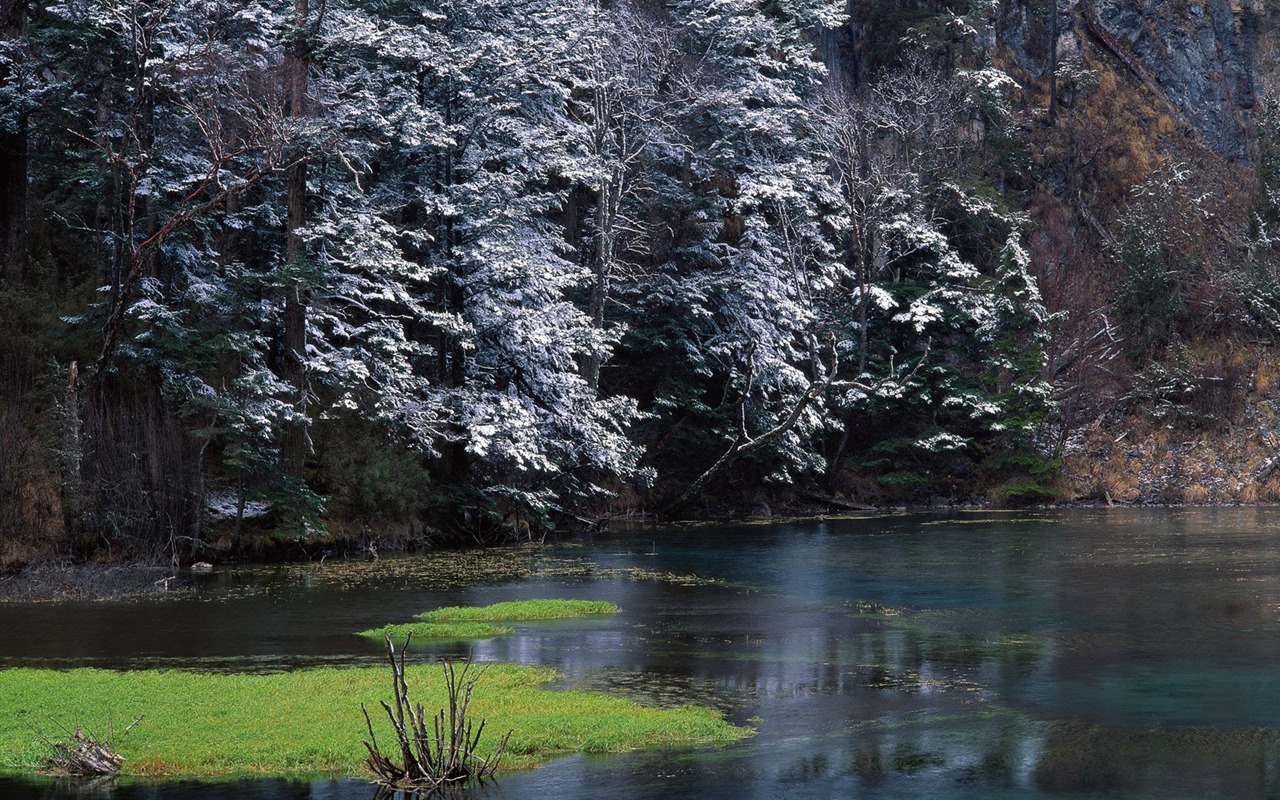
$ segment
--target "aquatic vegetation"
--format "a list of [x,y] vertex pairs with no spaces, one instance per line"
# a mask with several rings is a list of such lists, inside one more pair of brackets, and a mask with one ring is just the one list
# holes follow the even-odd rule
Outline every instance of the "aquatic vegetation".
[[1188,788],[1184,796],[1210,796],[1215,792],[1207,787],[1229,786],[1233,791],[1220,796],[1267,797],[1272,776],[1267,771],[1280,744],[1280,734],[1274,728],[1250,727],[1231,729],[1216,727],[1113,727],[1080,720],[1058,720],[1044,726],[1043,752],[1035,767],[1035,780],[1045,791],[1065,794],[1096,791],[1099,776],[1131,776],[1138,767],[1168,777],[1172,785]]
[[488,622],[533,621],[619,614],[620,608],[613,603],[600,601],[557,599],[539,599],[503,602],[481,607],[470,607],[456,606],[442,608],[416,615],[420,619],[432,622],[484,621]]
[[537,573],[538,566],[545,558],[534,544],[462,550],[439,549],[417,554],[397,556],[372,560],[338,559],[296,564],[257,570],[272,572],[285,571],[288,576],[311,585],[322,585],[349,590],[373,586],[380,589],[423,589],[446,590],[469,584],[523,579]]
[[[0,671],[0,770],[30,772],[39,769],[47,750],[41,740],[41,727],[81,724],[103,729],[144,715],[144,719],[118,745],[124,774],[158,777],[259,775],[269,776],[366,775],[366,752],[360,743],[367,735],[359,705],[375,705],[387,692],[386,669],[372,668],[312,669],[271,675],[213,674],[172,671],[136,671],[15,669]],[[472,711],[496,730],[512,730],[506,763],[515,768],[530,767],[551,756],[571,752],[618,752],[642,747],[727,744],[751,733],[731,725],[715,710],[692,707],[665,710],[645,707],[623,698],[583,692],[547,690],[546,684],[557,677],[550,669],[496,664],[485,671],[483,689],[472,701]],[[415,702],[431,708],[448,704],[438,665],[407,665],[406,678],[413,685]],[[56,709],[57,719],[49,720],[49,709]]]
[[570,581],[588,581],[604,578],[645,582],[652,581],[682,585],[727,585],[723,580],[637,567],[603,567],[590,558],[568,555],[579,548],[572,545],[542,546],[534,543],[469,550],[436,550],[410,555],[402,555],[374,560],[340,559],[281,565],[239,567],[224,578],[237,584],[220,589],[222,598],[273,593],[288,585],[327,586],[346,591],[375,588],[379,591],[417,590],[426,589],[444,591],[467,585],[515,581],[534,577]]
[[907,644],[913,652],[934,662],[959,666],[975,664],[987,659],[1006,659],[1031,661],[1043,656],[1050,646],[1044,635],[1027,632],[1006,632],[996,636],[963,628],[976,626],[981,629],[981,619],[972,612],[895,608],[868,601],[856,601],[845,604],[848,613],[855,617],[881,621],[887,628],[905,635]]
[[446,607],[418,614],[413,622],[386,625],[378,628],[362,631],[359,635],[381,639],[387,636],[398,641],[410,635],[419,638],[442,640],[459,640],[489,638],[513,633],[514,629],[508,626],[495,624],[501,622],[529,622],[617,614],[620,610],[615,604],[599,601],[556,599],[541,599],[503,602],[481,607]]
[[578,690],[624,696],[650,707],[674,709],[693,703],[710,706],[720,709],[745,708],[742,698],[713,680],[693,675],[677,675],[669,672],[635,671],[610,667],[574,676],[569,688]]
[[482,622],[417,622],[390,624],[377,628],[361,631],[359,635],[381,640],[388,636],[397,641],[401,641],[410,636],[416,639],[427,639],[441,641],[481,639],[513,634],[514,628]]

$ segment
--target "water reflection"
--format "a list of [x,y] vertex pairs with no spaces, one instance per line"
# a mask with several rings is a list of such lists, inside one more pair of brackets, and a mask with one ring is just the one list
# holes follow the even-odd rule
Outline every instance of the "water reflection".
[[497,783],[469,786],[462,790],[446,790],[434,792],[395,790],[360,781],[340,780],[292,781],[263,779],[215,782],[190,781],[154,783],[117,778],[71,779],[34,778],[22,779],[0,778],[0,798],[27,797],[33,800],[69,800],[76,797],[85,800],[237,800],[503,800],[504,795]]
[[[519,626],[514,636],[422,649],[419,658],[447,655],[550,665],[563,672],[562,686],[622,693],[654,705],[712,704],[759,734],[726,751],[642,753],[606,758],[568,757],[534,772],[515,774],[471,797],[522,798],[847,798],[1101,797],[1274,798],[1280,793],[1280,544],[1274,534],[1280,511],[1267,509],[1117,510],[1007,514],[906,515],[771,526],[728,526],[601,537],[588,545],[522,549],[450,566],[432,559],[216,572],[199,591],[162,602],[0,607],[0,665],[181,666],[237,670],[378,662],[379,646],[351,634],[440,605],[557,596],[610,600],[625,609],[617,618]],[[353,781],[69,785],[4,779],[0,798],[322,798],[371,800],[370,785]]]

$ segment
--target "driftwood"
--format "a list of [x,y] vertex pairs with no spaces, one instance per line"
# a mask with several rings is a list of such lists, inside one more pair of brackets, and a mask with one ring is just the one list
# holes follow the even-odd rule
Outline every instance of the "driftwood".
[[[44,771],[53,774],[81,777],[117,775],[124,760],[111,745],[109,739],[100,739],[78,725],[67,740],[52,741],[42,736],[50,751],[43,760]],[[126,733],[141,721],[141,715],[125,729]]]
[[802,496],[812,501],[821,503],[840,510],[849,511],[877,511],[882,510],[878,507],[873,505],[855,502],[839,498],[829,495],[814,493],[802,493]]
[[476,753],[485,725],[483,718],[474,729],[468,712],[473,689],[485,670],[471,674],[472,662],[465,662],[459,671],[450,660],[441,662],[449,705],[428,721],[422,704],[411,704],[405,676],[405,655],[409,642],[408,637],[398,659],[389,634],[386,638],[387,657],[392,671],[394,704],[380,701],[394,731],[399,752],[399,762],[382,752],[375,735],[367,708],[361,704],[370,740],[364,742],[369,754],[366,762],[381,784],[390,788],[436,791],[462,785],[470,781],[482,782],[493,776],[505,751],[511,731],[503,736],[493,756],[487,759]]
[[[1276,453],[1253,477],[1253,483],[1260,483],[1270,478],[1273,473],[1280,467],[1280,453]],[[1280,442],[1278,442],[1276,436],[1267,430],[1260,428],[1259,431],[1264,442],[1273,452],[1280,449]]]

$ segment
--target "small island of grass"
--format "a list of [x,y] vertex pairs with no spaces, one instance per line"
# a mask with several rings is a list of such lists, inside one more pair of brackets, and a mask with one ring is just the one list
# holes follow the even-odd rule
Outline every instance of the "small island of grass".
[[450,640],[478,639],[511,634],[514,628],[496,623],[548,621],[562,619],[612,615],[620,612],[619,606],[603,601],[560,599],[538,599],[501,602],[486,606],[454,606],[441,608],[416,615],[415,622],[392,624],[360,632],[360,635],[382,640],[389,635],[394,640],[400,640],[411,634],[415,639]]
[[[385,668],[325,668],[270,675],[236,675],[147,670],[137,671],[12,669],[0,671],[0,771],[34,772],[48,751],[40,735],[56,739],[79,724],[101,737],[114,728],[113,746],[124,758],[123,773],[149,777],[365,775],[365,724],[359,704],[376,709],[382,699],[391,699]],[[545,689],[556,673],[548,669],[496,664],[488,667],[476,689],[471,711],[495,734],[481,742],[480,751],[494,747],[502,732],[513,730],[503,768],[531,767],[555,754],[571,752],[617,752],[651,746],[727,744],[750,733],[728,723],[714,710],[692,707],[664,710],[646,707],[620,697]],[[409,666],[407,674],[415,699],[429,709],[442,707],[447,701],[439,668],[434,665]],[[119,732],[141,715],[142,721],[124,736]]]
[[619,613],[621,609],[613,603],[602,601],[559,599],[539,599],[501,602],[486,606],[459,606],[445,607],[417,615],[418,619],[431,622],[460,622],[464,621],[495,622],[543,621],[548,620],[611,615]]
[[515,630],[511,627],[479,622],[452,622],[446,623],[411,622],[407,623],[390,624],[377,628],[361,631],[359,635],[383,640],[387,635],[397,642],[401,641],[411,634],[416,641],[426,639],[440,641],[481,639],[512,634]]

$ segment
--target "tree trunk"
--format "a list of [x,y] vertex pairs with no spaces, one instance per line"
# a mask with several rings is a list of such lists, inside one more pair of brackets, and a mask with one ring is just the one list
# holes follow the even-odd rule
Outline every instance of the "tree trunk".
[[[121,291],[127,269],[124,217],[123,181],[120,166],[114,159],[109,162],[109,171],[94,213],[94,227],[99,233],[97,246],[103,270],[103,281],[109,288],[109,307],[122,303]],[[100,153],[113,152],[113,144],[110,137],[115,104],[114,77],[122,67],[117,56],[111,55],[98,59],[96,66],[96,85],[98,94],[95,106],[95,143]],[[90,380],[95,380],[97,369],[91,371]]]
[[[139,153],[146,154],[155,154],[155,90],[145,62],[146,53],[141,51],[138,55],[139,63],[134,95],[141,99],[132,128],[138,143]],[[140,240],[150,240],[156,235],[159,225],[156,211],[150,192],[139,193],[136,187],[131,187],[136,203],[136,217],[130,223]],[[145,276],[154,280],[160,278],[160,247],[149,247],[141,255],[142,263],[138,265]],[[130,240],[131,248],[136,246],[135,242]]]
[[[447,310],[461,320],[464,316],[466,301],[462,275],[457,270],[454,259],[461,241],[461,235],[456,224],[457,220],[451,211],[443,220],[442,256],[446,264],[454,265],[454,272],[445,277],[446,286],[444,291]],[[454,389],[461,390],[467,383],[467,357],[464,338],[456,333],[447,333],[442,338],[442,366],[449,370],[441,375]],[[446,448],[447,470],[450,480],[464,486],[470,478],[471,465],[465,430],[459,429]],[[456,186],[457,176],[454,151],[446,151],[441,164],[440,179],[444,187]],[[454,88],[451,79],[446,78],[446,100],[444,106],[444,119],[447,127],[454,126]]]
[[1050,18],[1048,52],[1049,76],[1048,121],[1051,126],[1056,121],[1058,92],[1057,81],[1059,25],[1059,13],[1056,0],[1051,0],[1049,10]]
[[[306,409],[305,357],[306,349],[306,295],[300,280],[296,279],[286,291],[282,339],[283,355],[282,376],[294,391],[294,403],[299,414],[305,419]],[[294,38],[285,59],[286,98],[288,115],[296,119],[304,116],[310,63],[310,53],[307,29],[309,22],[309,0],[295,0]],[[306,248],[300,232],[306,223],[307,163],[300,153],[288,169],[286,258],[290,269],[297,271],[307,258]],[[307,434],[305,422],[292,422],[286,429],[281,447],[284,472],[288,478],[302,479],[307,446]]]
[[[25,115],[20,115],[13,131],[0,131],[0,187],[6,187],[0,194],[0,278],[16,281],[24,278],[28,254],[27,231],[27,173],[28,151],[27,121]],[[28,0],[0,0],[0,41],[16,41],[24,38],[28,13]],[[10,76],[10,67],[0,62],[0,85],[7,83]],[[20,59],[23,51],[20,47],[15,51]]]
[[[605,267],[598,266],[592,281],[588,306],[588,313],[593,329],[602,330],[604,326],[604,307],[608,289],[608,274]],[[582,358],[582,375],[588,386],[594,392],[598,390],[602,360],[600,350],[592,348]]]
[[64,525],[67,532],[72,533],[78,531],[83,505],[82,460],[82,430],[81,426],[78,364],[73,360],[68,368],[66,388],[64,394],[62,442],[62,479],[61,484]]
[[[589,293],[587,312],[594,330],[603,330],[605,305],[609,293],[614,251],[614,225],[613,212],[614,185],[606,181],[601,187],[596,203],[595,226],[596,250]],[[582,376],[592,391],[598,390],[602,358],[598,349],[592,348],[582,358],[581,370]]]
[[[451,479],[459,483],[465,483],[470,477],[470,458],[467,448],[467,442],[463,431],[459,431],[460,435],[448,444],[448,471]],[[450,385],[461,390],[467,383],[466,365],[466,353],[462,336],[452,335],[448,339],[449,343]],[[448,290],[449,310],[460,316],[463,312],[465,299],[463,287],[457,280],[452,280]],[[452,237],[452,223],[448,228]]]

